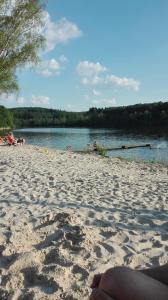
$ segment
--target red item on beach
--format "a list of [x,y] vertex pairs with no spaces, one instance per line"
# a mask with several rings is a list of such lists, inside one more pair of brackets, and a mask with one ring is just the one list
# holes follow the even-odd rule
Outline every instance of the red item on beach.
[[13,136],[9,135],[7,137],[7,141],[9,145],[11,145],[15,144],[15,140]]

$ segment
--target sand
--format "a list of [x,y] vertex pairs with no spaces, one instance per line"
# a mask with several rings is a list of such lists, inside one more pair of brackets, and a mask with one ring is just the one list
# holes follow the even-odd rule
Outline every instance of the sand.
[[168,168],[162,165],[149,163],[140,163],[113,158],[104,158],[88,154],[84,155],[69,152],[49,150],[33,146],[26,145],[22,147],[0,147],[0,299],[36,299],[62,299],[66,300],[87,299],[90,292],[89,286],[93,274],[104,271],[108,268],[119,265],[123,265],[138,269],[145,267],[157,266],[168,262]]

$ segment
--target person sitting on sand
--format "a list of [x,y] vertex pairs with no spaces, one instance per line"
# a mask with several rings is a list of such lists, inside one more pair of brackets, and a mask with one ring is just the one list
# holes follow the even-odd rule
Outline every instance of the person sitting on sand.
[[168,300],[168,263],[166,265],[154,268],[141,270],[139,271],[130,269],[126,267],[115,267],[107,270],[105,273],[96,275],[94,276],[92,284],[91,283],[92,292],[89,299],[92,300]]
[[18,138],[16,142],[17,142],[17,145],[23,146],[21,145],[25,144],[25,139],[20,137],[21,138]]
[[0,136],[0,144],[4,142],[4,138]]
[[9,133],[8,134],[5,138],[5,139],[9,146],[10,145],[16,145],[16,141],[13,134],[11,132]]

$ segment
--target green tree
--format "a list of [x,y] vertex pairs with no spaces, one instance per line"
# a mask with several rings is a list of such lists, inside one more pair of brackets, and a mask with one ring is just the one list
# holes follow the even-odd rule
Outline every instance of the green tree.
[[44,38],[41,33],[40,29],[43,24],[43,15],[44,1],[40,0],[0,0],[0,93],[6,93],[13,92],[18,90],[18,84],[16,75],[16,71],[18,67],[22,67],[27,63],[31,63],[35,64],[39,61],[38,55],[38,51],[44,44]]
[[0,129],[11,128],[13,127],[13,118],[11,112],[9,110],[2,106],[0,106]]

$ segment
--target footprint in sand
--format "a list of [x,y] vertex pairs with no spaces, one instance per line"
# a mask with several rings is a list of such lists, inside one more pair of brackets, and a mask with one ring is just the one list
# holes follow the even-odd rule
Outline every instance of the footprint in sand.
[[5,249],[5,246],[4,245],[0,245],[0,258],[2,254]]
[[36,299],[34,298],[35,294],[32,290],[31,292],[24,291],[23,290],[22,295],[19,296],[18,300],[31,300]]
[[90,218],[94,218],[95,214],[94,212],[90,211],[89,210],[88,217]]
[[165,234],[161,234],[161,240],[164,241],[168,241],[168,233],[163,233]]
[[96,254],[97,258],[101,258],[102,256],[102,254],[101,247],[97,246],[94,247],[94,251]]
[[157,248],[161,248],[163,246],[159,240],[155,240],[157,241],[154,241],[152,247]]
[[33,287],[39,287],[40,290],[46,294],[52,294],[59,290],[59,285],[55,282],[53,278],[47,278],[47,276],[40,274],[37,273],[37,269],[34,267],[30,267],[28,268],[22,269],[21,272],[23,273],[25,282],[24,281],[24,286],[28,288]]
[[61,299],[68,300],[78,300],[78,298],[76,298],[72,295],[66,294],[65,293],[61,295]]
[[114,248],[108,244],[103,242],[99,242],[100,245],[104,247],[106,251],[107,251],[111,254],[115,252]]
[[73,274],[79,274],[80,276],[79,280],[81,280],[82,281],[87,279],[89,275],[89,274],[85,269],[78,265],[74,265],[72,271]]
[[[71,225],[72,217],[68,214],[64,213],[61,213],[57,214],[47,215],[47,217],[43,218],[43,223],[35,228],[38,230],[42,229],[42,228],[53,224],[56,223],[58,229],[54,233],[52,230],[52,234],[48,235],[45,239],[34,247],[38,250],[44,249],[55,246],[59,247],[57,248],[67,249],[71,251],[80,252],[83,248],[83,246],[82,246],[85,241],[85,234],[80,226],[76,225]],[[49,260],[51,264],[53,258],[53,263],[56,262],[61,265],[64,264],[68,264],[62,261],[64,260],[59,261],[56,257],[57,253],[56,255],[51,249],[51,251],[50,255],[49,252],[46,257],[46,264]]]
[[101,230],[100,233],[101,235],[107,239],[111,238],[111,237],[116,235],[117,233],[116,232],[108,231]]
[[35,246],[36,249],[39,250],[50,247],[54,245],[64,237],[64,232],[60,229],[61,230],[57,230],[53,233],[47,236],[46,236],[45,240],[36,245]]
[[68,267],[72,266],[72,262],[67,260],[62,256],[60,254],[58,250],[56,249],[51,249],[53,250],[49,251],[45,258],[44,263],[46,265],[50,264],[54,264],[64,267]]
[[130,253],[126,254],[123,258],[124,263],[127,265],[128,265],[132,262],[132,258],[134,254],[133,253]]
[[81,244],[84,241],[85,237],[85,233],[83,233],[80,227],[81,226],[71,226],[67,232],[66,231],[65,236],[66,240],[72,241],[71,242],[73,246],[77,246]]
[[2,300],[6,300],[11,299],[12,295],[12,293],[10,293],[5,290],[1,288],[0,289],[0,299]]
[[3,268],[8,269],[17,259],[19,255],[16,253],[8,256],[4,256],[2,255],[0,262],[0,267]]
[[41,229],[39,228],[45,227],[49,225],[51,225],[56,222],[58,222],[58,223],[61,228],[63,224],[64,225],[68,223],[69,223],[69,222],[71,218],[71,216],[67,213],[61,213],[55,214],[51,212],[45,216],[41,219],[41,225],[37,226],[36,229]]

